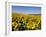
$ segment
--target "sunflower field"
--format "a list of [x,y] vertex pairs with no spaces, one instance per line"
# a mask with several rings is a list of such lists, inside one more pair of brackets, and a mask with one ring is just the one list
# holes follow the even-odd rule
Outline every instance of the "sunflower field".
[[24,14],[12,13],[12,31],[16,31],[29,30],[41,30],[41,14]]

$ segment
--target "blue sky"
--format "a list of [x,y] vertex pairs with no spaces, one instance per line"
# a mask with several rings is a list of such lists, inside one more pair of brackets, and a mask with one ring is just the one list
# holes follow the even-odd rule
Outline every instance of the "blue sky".
[[37,7],[29,6],[12,6],[12,12],[41,12],[41,7]]

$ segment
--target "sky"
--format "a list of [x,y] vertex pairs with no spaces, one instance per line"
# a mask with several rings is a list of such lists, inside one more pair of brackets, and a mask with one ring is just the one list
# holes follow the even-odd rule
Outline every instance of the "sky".
[[25,12],[30,13],[32,12],[33,13],[40,13],[41,11],[41,7],[37,7],[29,6],[12,6],[12,12],[19,12],[23,13],[21,12],[27,13]]

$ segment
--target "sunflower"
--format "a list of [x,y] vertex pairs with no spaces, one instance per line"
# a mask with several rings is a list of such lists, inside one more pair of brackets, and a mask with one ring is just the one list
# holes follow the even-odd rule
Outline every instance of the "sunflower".
[[27,23],[27,28],[30,29],[36,29],[36,25],[37,27],[40,22],[40,18],[41,20],[40,16],[32,16],[32,18],[30,18],[30,20],[28,24]]

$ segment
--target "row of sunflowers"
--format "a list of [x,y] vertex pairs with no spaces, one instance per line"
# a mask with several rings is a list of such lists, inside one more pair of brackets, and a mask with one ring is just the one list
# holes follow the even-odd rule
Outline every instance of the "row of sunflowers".
[[12,31],[16,31],[27,30],[40,30],[41,28],[41,15],[39,14],[22,14],[12,13]]

